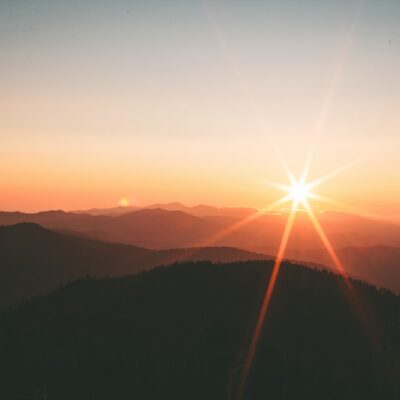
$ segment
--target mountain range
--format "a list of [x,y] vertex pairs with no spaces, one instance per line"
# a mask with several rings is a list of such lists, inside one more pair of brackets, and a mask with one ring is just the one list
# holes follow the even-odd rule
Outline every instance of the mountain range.
[[[287,218],[286,213],[270,213],[258,214],[256,218],[252,218],[256,210],[248,208],[218,208],[204,205],[193,207],[182,206],[178,202],[164,205],[158,204],[142,209],[107,215],[106,210],[97,210],[95,214],[58,211],[48,211],[31,214],[16,212],[0,212],[0,225],[10,225],[25,222],[35,223],[58,232],[105,242],[123,244],[157,250],[162,250],[197,247],[232,247],[267,256],[276,254]],[[322,226],[349,274],[379,286],[400,292],[400,268],[399,264],[400,242],[400,226],[355,215],[333,212],[326,212],[317,214]],[[299,212],[285,254],[287,258],[334,267],[306,214]]]
[[158,250],[152,250],[134,246],[112,243],[102,242],[88,238],[70,235],[52,231],[32,223],[22,223],[16,225],[0,227],[0,306],[15,304],[41,294],[45,294],[63,284],[85,276],[98,277],[114,277],[134,274],[157,266],[192,260],[207,260],[215,262],[228,262],[246,260],[258,260],[268,258],[263,255],[233,248],[219,247]]
[[[209,212],[214,209],[215,214],[200,217],[180,210],[171,210],[160,208],[146,208],[115,216],[57,211],[47,211],[31,214],[16,212],[0,212],[0,225],[8,225],[23,222],[33,222],[52,229],[77,232],[99,239],[154,248],[165,248],[199,246],[209,243],[250,249],[259,246],[275,249],[278,245],[287,219],[287,213],[257,213],[257,210],[228,208],[220,214],[216,208],[208,207]],[[325,212],[318,215],[321,224],[335,248],[355,246],[374,246],[379,245],[400,246],[400,226],[355,215],[335,212]],[[306,214],[298,212],[288,248],[298,250],[322,248],[322,244]]]

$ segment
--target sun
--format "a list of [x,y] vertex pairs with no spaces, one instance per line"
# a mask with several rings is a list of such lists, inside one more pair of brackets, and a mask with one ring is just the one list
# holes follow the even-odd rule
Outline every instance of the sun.
[[119,201],[119,206],[124,208],[129,206],[129,199],[126,197],[122,197]]
[[311,194],[308,186],[306,183],[299,181],[294,181],[290,187],[289,188],[289,195],[293,202],[296,202],[302,204],[306,202],[309,198]]
[[298,211],[298,206],[302,205],[304,208],[310,205],[310,200],[322,200],[322,197],[311,191],[320,184],[321,179],[309,182],[307,182],[305,174],[302,174],[301,178],[297,179],[289,170],[289,178],[290,182],[288,185],[276,183],[272,182],[272,185],[286,192],[286,195],[271,205],[271,208],[276,208],[277,206],[285,204],[287,202],[292,202],[293,207],[294,211]]

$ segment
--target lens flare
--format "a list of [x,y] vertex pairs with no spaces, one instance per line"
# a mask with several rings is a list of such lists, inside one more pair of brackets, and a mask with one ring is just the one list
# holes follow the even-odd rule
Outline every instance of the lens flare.
[[273,292],[278,276],[280,268],[282,263],[289,238],[294,222],[296,213],[298,206],[298,201],[293,201],[291,211],[288,217],[273,268],[266,292],[259,314],[256,325],[244,365],[240,382],[239,380],[238,397],[240,400],[244,392],[245,386],[252,364],[256,350],[257,345],[272,296]]
[[129,205],[129,199],[126,197],[122,197],[119,201],[119,206],[122,207],[128,207]]
[[353,286],[343,265],[339,259],[310,204],[309,199],[316,199],[320,200],[324,199],[311,191],[322,183],[339,173],[342,170],[337,170],[311,182],[307,182],[308,165],[306,165],[302,173],[300,179],[296,179],[288,167],[286,168],[291,185],[273,184],[288,193],[276,203],[279,204],[291,201],[292,205],[282,237],[272,272],[260,310],[254,331],[244,363],[242,373],[238,385],[238,399],[242,399],[245,389],[247,379],[251,369],[260,335],[263,328],[268,309],[278,276],[298,209],[300,204],[304,208],[324,246],[327,252],[333,261],[339,275],[342,277],[348,292],[353,302],[360,304],[358,300]]

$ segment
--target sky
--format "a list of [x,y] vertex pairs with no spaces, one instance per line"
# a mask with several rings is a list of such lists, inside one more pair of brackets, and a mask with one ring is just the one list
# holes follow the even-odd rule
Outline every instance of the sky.
[[355,165],[318,187],[317,192],[353,209],[390,218],[400,216],[400,60],[400,2],[396,0],[218,0],[145,0],[139,1],[107,0],[1,0],[0,8],[0,209],[30,211],[49,209],[76,209],[116,206],[124,197],[133,205],[178,201],[191,205],[202,203],[224,206],[265,206],[282,195],[269,181],[288,183],[282,160],[298,176],[312,147],[313,151],[310,180],[357,161]]

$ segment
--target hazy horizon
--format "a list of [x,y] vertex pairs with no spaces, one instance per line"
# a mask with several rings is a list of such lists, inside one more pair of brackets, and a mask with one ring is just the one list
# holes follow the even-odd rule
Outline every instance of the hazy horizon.
[[0,84],[3,113],[0,117],[0,183],[2,190],[0,209],[30,211],[61,208],[68,210],[115,206],[125,197],[134,205],[179,201],[186,204],[206,204],[263,207],[275,201],[280,194],[268,181],[288,182],[277,153],[285,160],[295,175],[299,175],[315,136],[319,136],[310,172],[310,178],[316,178],[355,160],[361,161],[318,188],[318,193],[365,212],[385,216],[400,215],[399,120],[396,111],[400,102],[399,1],[255,1],[135,1],[59,2],[36,0],[28,2],[3,1],[0,5],[2,60]]

